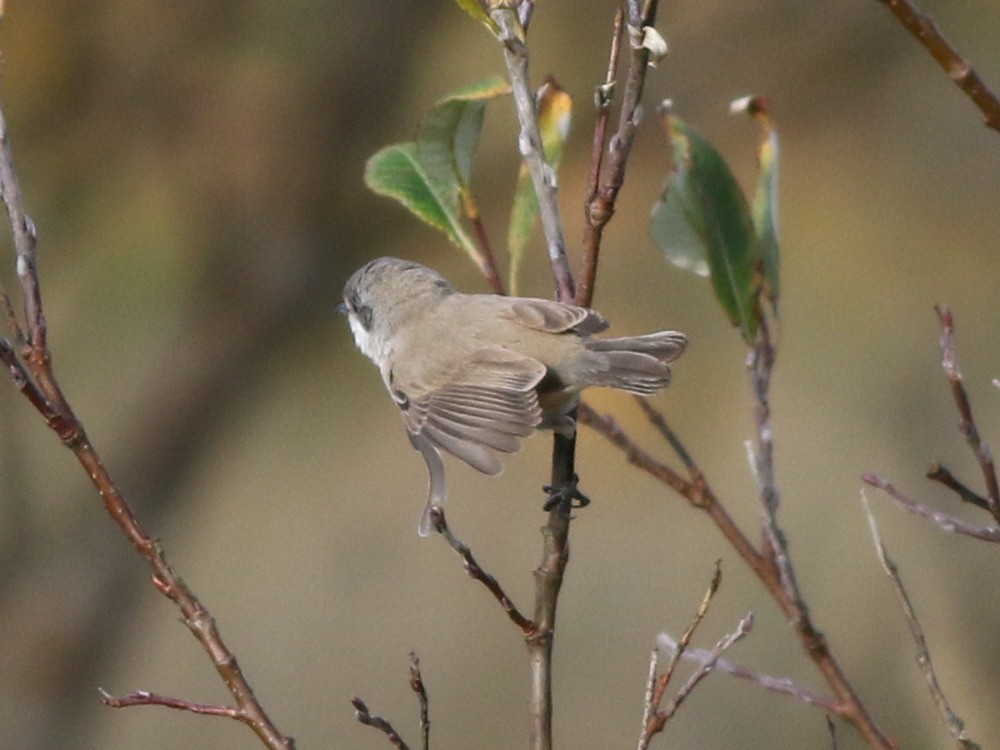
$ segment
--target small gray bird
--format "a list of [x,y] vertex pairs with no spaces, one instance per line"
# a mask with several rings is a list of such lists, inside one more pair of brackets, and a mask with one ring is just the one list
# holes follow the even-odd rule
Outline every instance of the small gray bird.
[[511,454],[519,449],[521,439],[544,427],[572,435],[575,425],[571,415],[581,390],[590,386],[604,386],[646,395],[669,385],[670,363],[684,351],[686,336],[674,330],[622,338],[590,338],[609,325],[595,310],[542,299],[459,293],[438,273],[419,263],[383,256],[364,265],[346,282],[341,310],[347,313],[357,347],[378,366],[390,394],[401,411],[411,444],[423,455],[429,469],[429,496],[418,530],[423,537],[433,532],[430,510],[443,504],[446,494],[441,450],[448,452],[484,474],[497,475],[502,468],[493,450]]

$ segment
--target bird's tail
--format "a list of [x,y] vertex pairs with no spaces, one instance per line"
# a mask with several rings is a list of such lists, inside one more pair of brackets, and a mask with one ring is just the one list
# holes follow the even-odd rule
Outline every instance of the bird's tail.
[[592,385],[616,388],[640,395],[648,395],[667,386],[670,380],[670,369],[668,364],[681,355],[686,347],[687,338],[677,331],[662,331],[640,336],[602,339],[588,338],[584,344],[587,350],[600,356],[601,366],[592,371]]

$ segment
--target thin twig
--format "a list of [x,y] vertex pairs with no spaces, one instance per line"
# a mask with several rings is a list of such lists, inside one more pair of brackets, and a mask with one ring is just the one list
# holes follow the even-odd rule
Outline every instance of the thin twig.
[[973,102],[984,116],[984,123],[989,127],[1000,132],[1000,100],[990,89],[974,69],[969,61],[963,58],[960,54],[943,36],[932,19],[908,0],[878,0],[886,6],[906,30],[926,49],[953,81]]
[[747,613],[739,622],[736,630],[720,639],[710,653],[711,657],[701,665],[678,692],[674,698],[663,711],[667,720],[673,716],[693,690],[715,667],[722,654],[751,632],[753,625],[753,613]]
[[113,708],[120,708],[138,706],[161,706],[203,715],[218,716],[238,719],[239,709],[234,707],[198,703],[182,699],[160,695],[146,691],[136,691],[123,696],[113,696],[102,689],[100,691],[102,703]]
[[418,696],[420,710],[421,750],[429,750],[429,734],[430,730],[429,707],[429,700],[420,669],[419,660],[414,652],[410,652],[409,660],[410,687]]
[[718,590],[722,580],[721,561],[717,561],[713,578],[694,617],[686,629],[679,642],[672,643],[670,647],[671,657],[666,670],[657,677],[658,649],[652,651],[649,674],[645,696],[642,727],[637,750],[646,750],[653,735],[662,731],[666,722],[669,717],[661,715],[660,706],[670,682],[682,657],[687,649],[695,632],[706,616],[711,602]]
[[747,363],[754,402],[754,441],[747,444],[751,467],[758,484],[759,497],[763,511],[763,533],[767,543],[767,551],[773,558],[789,601],[794,605],[796,619],[806,616],[807,609],[796,581],[785,535],[778,521],[780,495],[775,478],[773,429],[771,422],[770,389],[776,356],[776,351],[771,334],[771,320],[763,313],[759,318],[759,325],[754,345],[749,354]]
[[945,467],[940,464],[935,464],[928,471],[925,476],[933,481],[937,481],[955,492],[961,500],[988,511],[990,510],[990,505],[987,499],[970,489],[959,480]]
[[[677,666],[688,647],[697,629],[707,614],[712,600],[718,591],[722,580],[721,560],[717,560],[715,564],[715,573],[693,619],[685,630],[680,640],[673,648],[671,658],[666,671],[664,673],[663,688],[666,688]],[[658,698],[662,698],[662,692]]]
[[954,321],[950,309],[944,306],[935,306],[942,328],[940,343],[942,355],[942,365],[950,385],[959,415],[959,428],[973,452],[980,466],[987,492],[986,497],[990,512],[996,520],[1000,523],[1000,487],[994,462],[989,446],[981,438],[973,417],[971,406],[956,359],[954,344]]
[[689,497],[692,489],[692,483],[686,480],[669,466],[659,461],[632,441],[614,417],[597,412],[585,402],[581,402],[578,411],[578,422],[591,428],[605,437],[624,452],[629,463],[638,467],[662,481],[683,496]]
[[[642,9],[635,3],[627,3],[627,17],[622,31],[621,10],[616,18],[612,47],[611,62],[616,63],[623,33],[629,39],[629,67],[626,75],[617,131],[608,142],[606,155],[593,160],[592,169],[597,175],[585,205],[585,217],[582,267],[575,301],[578,305],[590,307],[593,298],[601,241],[604,229],[614,214],[616,199],[624,181],[628,160],[642,114],[641,101],[650,59],[650,51],[636,38],[641,38],[643,29],[654,26],[658,4],[656,0],[646,0]],[[606,112],[599,111],[598,123],[595,129],[595,153],[599,135],[603,145]],[[609,94],[614,70],[609,62],[608,76],[604,85]]]
[[359,697],[355,697],[350,701],[355,710],[355,715],[358,721],[363,724],[374,728],[386,735],[391,744],[399,750],[409,750],[408,746],[396,731],[388,720],[377,714],[372,714],[363,700]]
[[882,566],[890,580],[898,598],[908,627],[916,649],[916,662],[927,683],[933,701],[937,707],[944,723],[949,732],[963,750],[979,750],[979,745],[968,737],[963,720],[954,712],[946,698],[935,673],[928,645],[923,630],[895,563],[889,558],[865,492],[861,490],[862,506],[866,515],[875,548]]
[[[0,344],[0,357],[10,372],[16,385],[66,446],[70,448],[100,494],[107,512],[150,567],[154,586],[174,603],[182,613],[184,622],[201,644],[236,701],[233,713],[222,713],[248,725],[268,748],[288,750],[294,747],[294,741],[279,731],[255,696],[236,659],[221,637],[213,617],[167,562],[160,544],[143,529],[88,437],[82,423],[75,415],[55,377],[47,342],[47,330],[37,269],[35,225],[25,211],[15,171],[3,113],[0,107],[0,195],[9,217],[14,241],[17,273],[24,301],[25,328],[27,332],[19,359],[7,341]],[[3,303],[5,315],[13,314],[13,306]]]
[[[790,696],[807,704],[819,707],[831,712],[840,713],[840,707],[836,700],[802,687],[789,678],[772,676],[733,662],[719,658],[714,666],[716,670],[754,683],[764,689]],[[684,660],[703,663],[711,659],[711,652],[704,649],[687,649],[683,655]],[[658,638],[661,649],[669,649],[675,647],[676,642],[668,633],[661,633]]]
[[12,302],[1,281],[0,284],[0,308],[3,312],[7,327],[11,335],[12,340],[19,350],[25,346],[26,340]]
[[693,506],[706,512],[733,548],[756,575],[794,625],[803,650],[812,660],[836,696],[835,712],[858,730],[871,747],[881,750],[893,750],[894,744],[882,735],[834,657],[823,633],[816,629],[807,610],[803,610],[789,595],[772,557],[757,550],[734,521],[706,481],[702,486],[686,481],[675,472],[654,459],[631,439],[612,418],[601,415],[581,403],[579,420],[603,435],[624,452],[629,461],[672,488]]
[[716,668],[717,663],[722,654],[751,631],[753,624],[753,615],[749,613],[740,620],[736,630],[720,639],[715,646],[709,653],[709,658],[700,663],[698,667],[667,705],[662,709],[656,711],[645,728],[638,750],[646,750],[652,736],[662,731],[667,723],[677,712],[684,702],[703,679]]
[[4,338],[0,338],[0,359],[8,369],[15,385],[25,396],[31,404],[43,417],[49,426],[57,430],[58,415],[46,399],[44,395],[34,382],[22,363],[17,357],[10,342]]
[[831,750],[838,750],[838,743],[836,731],[836,725],[831,717],[827,714],[826,720],[827,729],[831,739]]
[[634,398],[649,420],[666,441],[685,467],[693,485],[697,487],[706,487],[706,480],[703,473],[676,434],[666,421],[665,415],[651,404],[648,398],[636,395]]
[[522,614],[513,603],[494,576],[483,569],[475,559],[469,547],[454,535],[447,523],[444,510],[439,507],[432,507],[430,511],[432,528],[443,536],[450,546],[462,559],[465,572],[472,578],[482,583],[497,601],[513,623],[520,629],[525,637],[530,637],[536,633],[537,625]]
[[[767,586],[774,578],[771,562],[762,555],[742,532],[706,481],[696,482],[687,481],[671,468],[654,458],[627,435],[616,420],[612,416],[599,414],[583,401],[579,408],[579,422],[592,428],[622,450],[628,461],[670,487],[694,507],[706,511],[720,531],[741,557]],[[695,468],[696,473],[704,479],[700,469]]]
[[480,269],[494,293],[504,295],[505,291],[502,279],[497,268],[494,254],[478,208],[471,195],[463,192],[463,209],[472,227],[480,251],[478,261]]
[[617,83],[616,79],[624,24],[624,7],[620,5],[615,15],[607,69],[604,83],[595,88],[594,103],[597,113],[592,140],[591,160],[587,183],[588,204],[593,200],[597,193],[601,177],[607,129],[614,93]]
[[[36,249],[37,231],[33,221],[25,210],[8,137],[5,116],[0,108],[0,188],[10,221],[16,257],[16,269],[23,296],[25,320],[28,333],[26,337],[15,335],[15,338],[25,338],[35,357],[40,357],[47,349],[46,325],[43,311],[40,285],[36,264]],[[13,307],[5,303],[5,313],[10,316]]]
[[989,527],[973,526],[958,518],[949,515],[913,500],[899,491],[886,479],[880,476],[872,474],[864,474],[861,478],[866,483],[883,491],[905,509],[931,521],[944,531],[968,536],[991,542],[1000,542],[1000,527]]

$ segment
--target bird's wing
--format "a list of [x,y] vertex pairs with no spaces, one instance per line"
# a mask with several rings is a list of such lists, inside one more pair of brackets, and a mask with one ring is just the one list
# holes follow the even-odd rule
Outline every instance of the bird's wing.
[[519,324],[528,328],[544,332],[561,333],[572,331],[582,335],[588,335],[605,330],[609,325],[600,313],[590,309],[543,299],[521,298],[512,300],[509,306],[503,314]]
[[427,444],[450,453],[485,474],[497,474],[502,467],[492,450],[511,453],[520,448],[520,438],[527,437],[542,419],[535,388],[546,372],[546,367],[536,359],[499,347],[487,347],[479,350],[438,388],[410,397],[403,386],[393,389],[393,395],[403,413],[406,426],[416,447]]

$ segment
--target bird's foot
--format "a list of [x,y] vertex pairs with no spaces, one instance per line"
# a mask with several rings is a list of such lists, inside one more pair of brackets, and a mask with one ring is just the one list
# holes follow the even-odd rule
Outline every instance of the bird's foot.
[[572,509],[582,508],[590,504],[590,499],[578,489],[579,476],[574,474],[571,480],[564,484],[543,486],[543,490],[548,494],[548,498],[543,507],[546,512],[558,508],[567,513]]

